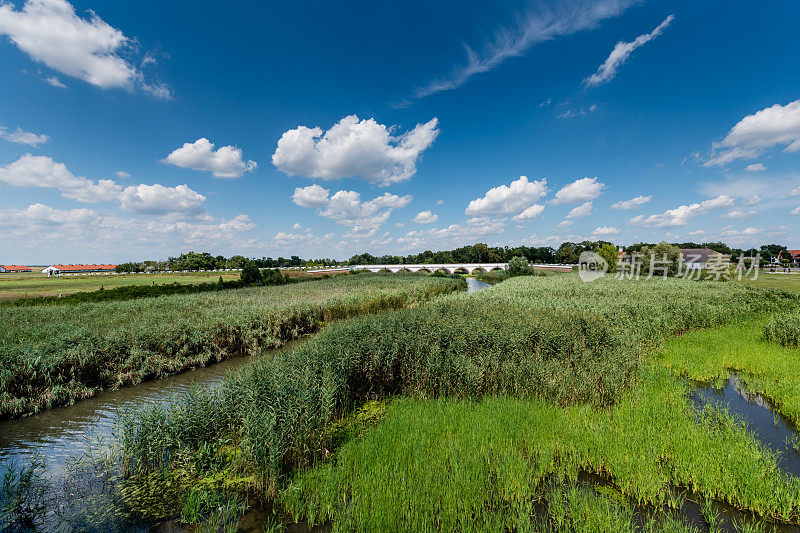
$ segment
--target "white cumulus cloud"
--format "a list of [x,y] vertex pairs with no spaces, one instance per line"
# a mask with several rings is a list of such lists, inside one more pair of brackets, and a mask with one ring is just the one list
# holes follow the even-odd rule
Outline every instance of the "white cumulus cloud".
[[433,142],[439,134],[438,122],[435,118],[402,134],[394,135],[392,129],[371,119],[360,120],[357,116],[351,115],[343,118],[326,131],[318,127],[310,128],[303,126],[287,131],[280,138],[275,152],[272,157],[272,163],[281,171],[287,174],[330,180],[357,176],[369,182],[386,186],[410,179],[416,172],[416,164],[421,155]]
[[730,196],[724,195],[719,195],[721,196],[698,203],[694,203],[687,205],[683,205],[660,214],[656,214],[645,217],[642,215],[636,216],[629,220],[629,224],[661,227],[673,227],[686,225],[689,219],[693,217],[707,212],[714,209],[733,206],[734,202]]
[[[147,89],[143,74],[122,56],[135,50],[134,41],[124,35],[122,31],[111,26],[100,18],[96,13],[89,11],[88,18],[79,17],[73,6],[65,0],[26,0],[19,10],[10,2],[0,3],[0,35],[5,35],[20,49],[33,59],[65,75],[80,79],[102,88],[123,88],[131,90],[138,84]],[[65,85],[53,75],[45,80],[57,88]],[[153,93],[157,97],[164,96]]]
[[584,84],[588,86],[596,86],[613,79],[616,75],[618,67],[622,65],[636,49],[642,46],[661,34],[671,23],[674,19],[674,15],[669,15],[664,21],[655,28],[652,32],[638,36],[632,42],[618,42],[604,63],[598,68],[597,72],[585,79]]
[[629,200],[616,202],[610,208],[620,210],[630,210],[645,204],[649,202],[653,197],[649,195],[647,196],[638,196]]
[[23,130],[19,127],[14,131],[10,131],[0,125],[0,137],[11,142],[28,145],[32,147],[36,147],[40,144],[46,143],[49,139],[49,136],[45,134],[37,134]]
[[479,216],[505,216],[518,215],[530,208],[547,193],[547,180],[529,181],[526,176],[521,176],[516,180],[512,181],[509,185],[502,185],[489,189],[485,196],[471,201],[465,211],[466,215]]
[[339,224],[350,228],[348,236],[362,238],[374,236],[380,226],[386,222],[394,209],[405,207],[412,199],[411,195],[399,196],[387,193],[367,201],[361,201],[360,192],[339,190],[331,196],[330,191],[315,184],[307,187],[296,188],[292,198],[294,203],[302,207],[315,208],[320,216],[332,219]]
[[45,77],[45,81],[49,84],[54,87],[60,88],[64,88],[68,87],[62,82],[61,83],[60,79],[56,76]]
[[327,205],[329,198],[329,190],[322,187],[316,184],[305,187],[296,187],[292,198],[294,203],[302,207],[318,208]]
[[87,224],[96,221],[98,217],[97,213],[92,210],[83,208],[67,210],[63,210],[55,209],[40,203],[36,203],[23,210],[10,210],[4,212],[8,223],[13,226],[18,224],[23,226],[28,225],[59,226],[63,225],[70,226]]
[[58,190],[64,198],[86,203],[107,202],[118,202],[123,210],[131,212],[156,215],[176,214],[181,215],[196,215],[202,213],[205,196],[184,185],[169,187],[158,184],[150,185],[143,184],[125,187],[110,179],[102,179],[95,181],[72,174],[64,164],[53,161],[50,157],[26,154],[7,166],[0,166],[0,182],[19,187],[29,187],[50,188]]
[[584,202],[596,199],[605,187],[604,183],[599,182],[597,177],[593,178],[585,178],[579,179],[565,186],[556,193],[552,204],[564,204]]
[[19,187],[37,187],[58,189],[64,198],[90,203],[102,201],[108,201],[116,199],[121,189],[113,180],[102,179],[96,182],[72,174],[63,163],[59,163],[46,156],[35,156],[27,154],[15,161],[5,166],[0,166],[0,182]]
[[437,222],[439,218],[438,215],[434,214],[429,210],[419,212],[413,219],[413,222],[421,224],[428,224]]
[[738,159],[752,159],[774,148],[783,146],[785,152],[795,152],[800,151],[800,99],[785,105],[777,104],[759,111],[752,115],[746,116],[729,131],[725,138],[712,144],[712,153],[703,166],[723,165]]
[[605,226],[600,226],[595,229],[592,233],[592,235],[599,236],[606,236],[615,235],[619,233],[619,229],[615,227]]
[[593,205],[591,201],[588,201],[572,209],[566,216],[567,219],[571,219],[583,217],[591,215],[593,211]]
[[518,221],[527,220],[533,219],[537,217],[542,213],[544,209],[544,205],[538,204],[534,204],[523,211],[519,214],[513,217],[513,219]]
[[124,211],[155,215],[178,214],[188,215],[197,214],[203,212],[203,204],[206,198],[201,194],[191,189],[186,185],[180,185],[173,187],[167,187],[159,184],[149,185],[142,184],[126,187],[120,195],[120,206]]
[[790,215],[800,215],[800,206],[790,211]]
[[215,150],[215,145],[206,138],[201,138],[192,143],[186,143],[181,147],[175,150],[167,156],[164,162],[183,168],[211,172],[215,177],[224,178],[236,178],[241,176],[246,172],[254,170],[257,166],[256,162],[243,159],[242,150],[234,146],[223,146]]
[[756,211],[751,209],[752,210],[733,210],[720,216],[727,219],[741,219],[748,218],[756,214]]
[[761,163],[753,163],[755,164],[750,164],[745,167],[745,171],[751,172],[755,172],[764,171],[767,169],[766,166]]
[[758,194],[755,194],[748,196],[745,201],[745,204],[749,206],[757,205],[757,204],[761,203],[762,199]]
[[722,232],[722,235],[729,237],[750,236],[761,234],[764,230],[751,227],[749,227],[742,230],[732,229],[727,230]]

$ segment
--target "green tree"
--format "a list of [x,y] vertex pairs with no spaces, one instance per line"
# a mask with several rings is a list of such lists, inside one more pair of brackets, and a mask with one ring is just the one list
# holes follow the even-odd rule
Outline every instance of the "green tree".
[[608,266],[608,272],[613,272],[616,270],[617,262],[619,257],[619,253],[617,249],[614,245],[609,243],[605,243],[600,246],[595,252],[600,256],[607,262]]
[[680,257],[680,248],[666,242],[662,242],[653,247],[644,247],[641,251],[641,272],[645,277],[652,272],[653,277],[663,276],[665,268],[668,276],[675,276],[678,272]]
[[570,242],[566,242],[561,244],[561,245],[555,254],[555,259],[558,263],[569,264],[574,264],[578,262],[579,253],[575,244]]
[[508,270],[509,274],[513,276],[524,275],[530,274],[533,270],[529,262],[525,257],[519,256],[514,256],[508,263]]
[[258,267],[255,262],[251,261],[247,261],[242,270],[240,276],[240,281],[244,284],[250,285],[255,284],[260,284],[262,281],[262,275],[261,271]]

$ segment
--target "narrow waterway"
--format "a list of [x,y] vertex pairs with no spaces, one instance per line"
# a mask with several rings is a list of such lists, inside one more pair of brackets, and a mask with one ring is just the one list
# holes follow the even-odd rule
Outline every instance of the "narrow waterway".
[[225,373],[246,363],[251,357],[236,357],[219,363],[162,379],[125,387],[114,391],[104,392],[70,406],[54,408],[33,416],[0,422],[0,461],[13,460],[18,463],[27,463],[36,456],[45,459],[47,473],[55,475],[63,474],[68,460],[79,456],[86,451],[88,446],[94,446],[113,437],[117,416],[122,412],[136,408],[145,404],[163,402],[172,395],[184,393],[194,386],[213,386],[221,380]]
[[472,293],[486,288],[491,287],[491,284],[478,280],[474,278],[469,277],[466,278],[467,284],[467,292]]
[[800,451],[794,446],[797,441],[797,432],[791,423],[781,415],[773,410],[769,402],[761,396],[746,389],[735,374],[731,373],[725,385],[720,389],[710,386],[697,387],[692,394],[692,400],[699,406],[710,404],[726,410],[744,422],[748,430],[767,448],[779,454],[777,464],[780,469],[792,475],[800,477]]

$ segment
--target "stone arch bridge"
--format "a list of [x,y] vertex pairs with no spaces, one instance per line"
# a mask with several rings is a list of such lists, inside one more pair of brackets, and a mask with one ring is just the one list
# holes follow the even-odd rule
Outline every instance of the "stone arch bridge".
[[388,271],[394,273],[406,271],[411,272],[420,272],[420,271],[432,273],[441,270],[447,273],[465,272],[471,274],[479,270],[487,272],[494,270],[503,270],[507,268],[507,263],[470,263],[468,264],[425,264],[377,265],[357,265],[349,267],[352,270],[366,270],[374,272]]

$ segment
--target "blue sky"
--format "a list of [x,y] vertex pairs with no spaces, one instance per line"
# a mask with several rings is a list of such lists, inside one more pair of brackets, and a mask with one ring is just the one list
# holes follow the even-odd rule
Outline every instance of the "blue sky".
[[800,74],[795,23],[800,13],[797,2],[574,0],[555,2],[316,2],[306,5],[264,2],[229,7],[209,2],[112,2],[50,0],[0,1],[0,262],[9,263],[116,261],[164,257],[190,250],[257,256],[347,257],[359,251],[402,254],[478,242],[557,246],[564,240],[605,239],[621,244],[643,241],[724,241],[742,247],[774,242],[800,248]]

